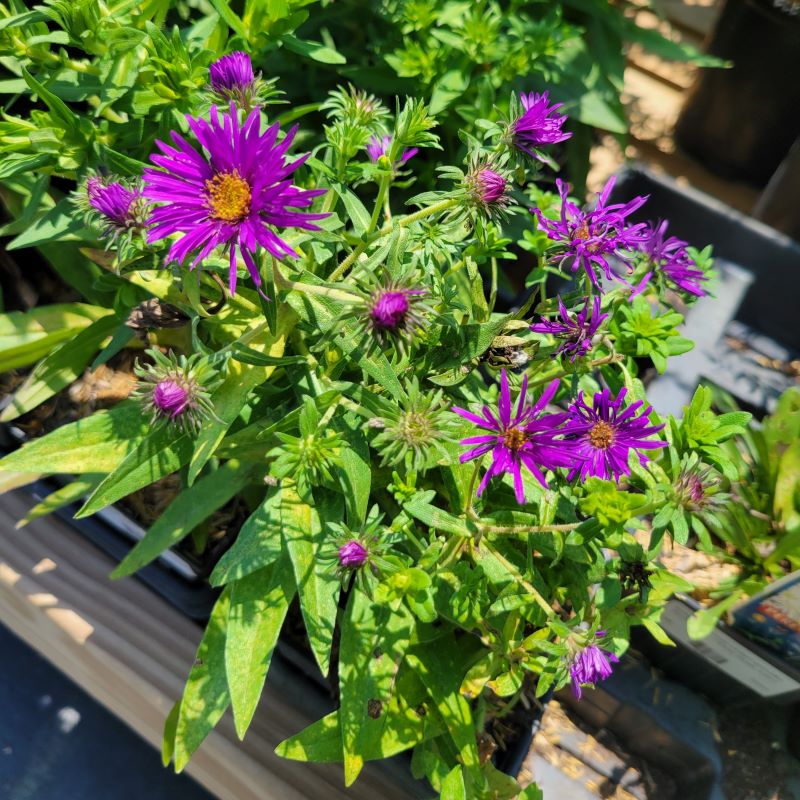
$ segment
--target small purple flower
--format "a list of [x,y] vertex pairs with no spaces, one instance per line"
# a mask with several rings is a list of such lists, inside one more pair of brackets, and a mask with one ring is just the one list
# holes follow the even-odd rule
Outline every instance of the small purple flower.
[[545,160],[535,151],[541,146],[559,143],[571,137],[571,133],[562,131],[562,127],[567,119],[567,115],[559,115],[555,113],[563,104],[557,103],[549,106],[549,95],[547,91],[541,94],[531,93],[527,94],[521,93],[520,98],[524,111],[518,118],[511,123],[510,132],[514,146],[530,156],[540,160]]
[[198,151],[176,132],[171,133],[174,146],[157,141],[163,155],[152,155],[151,160],[158,168],[147,168],[144,173],[145,196],[160,204],[151,214],[148,241],[152,243],[179,233],[184,234],[171,244],[166,261],[182,263],[193,256],[190,268],[194,268],[220,246],[230,254],[229,283],[231,295],[235,293],[237,277],[237,251],[241,254],[252,280],[261,292],[261,279],[255,257],[259,245],[275,258],[298,257],[298,253],[278,235],[276,229],[293,228],[319,230],[313,222],[329,215],[303,212],[325,189],[305,190],[292,185],[290,175],[306,161],[308,153],[290,162],[285,158],[297,130],[296,126],[278,143],[279,122],[262,133],[260,129],[260,111],[254,109],[240,126],[236,107],[231,103],[230,112],[220,114],[214,105],[210,111],[210,120],[186,116],[187,123],[203,149]]
[[255,79],[252,63],[249,55],[241,51],[234,51],[213,62],[209,67],[210,81],[212,90],[222,95],[238,94],[252,90]]
[[191,398],[188,387],[172,379],[163,379],[153,388],[152,401],[153,405],[158,412],[172,420],[181,414],[188,408]]
[[602,293],[596,270],[599,266],[608,280],[619,279],[636,294],[644,288],[649,275],[636,287],[632,287],[615,273],[608,259],[613,256],[633,269],[630,252],[639,249],[646,236],[645,223],[628,224],[627,218],[646,202],[647,197],[637,197],[627,203],[606,205],[616,179],[612,176],[598,197],[595,207],[590,210],[583,210],[568,200],[568,186],[560,180],[556,181],[562,202],[560,220],[551,220],[544,216],[538,208],[533,210],[540,227],[552,241],[557,242],[559,251],[556,257],[561,265],[571,260],[570,269],[574,274],[582,267],[596,289]]
[[[377,162],[382,156],[387,155],[392,141],[391,136],[386,135],[382,137],[372,136],[366,148],[369,157],[373,162]],[[418,153],[418,148],[410,148],[403,151],[398,162],[395,162],[394,167],[396,169],[400,167],[411,158]]]
[[516,498],[519,504],[525,503],[521,469],[524,465],[544,488],[548,486],[541,470],[575,466],[575,460],[571,453],[571,446],[555,439],[560,432],[559,427],[569,416],[565,413],[541,414],[558,389],[559,379],[552,381],[535,404],[529,405],[526,398],[527,375],[523,379],[516,410],[512,409],[507,373],[504,369],[501,374],[501,389],[497,412],[486,405],[479,416],[456,406],[451,410],[491,433],[467,438],[461,441],[461,445],[478,445],[460,456],[461,464],[481,457],[487,453],[492,452],[492,464],[485,474],[477,490],[479,497],[492,478],[503,473],[512,474]]
[[577,314],[573,314],[567,310],[560,297],[558,299],[560,320],[547,320],[543,318],[541,322],[533,324],[529,327],[534,332],[552,335],[563,340],[555,355],[563,354],[569,356],[572,362],[588,353],[592,348],[592,340],[603,322],[609,315],[600,313],[602,299],[596,295],[593,301],[587,296],[584,306]]
[[569,409],[571,416],[562,431],[566,439],[574,444],[574,453],[580,463],[570,471],[567,479],[571,480],[579,473],[582,481],[591,476],[618,481],[621,476],[629,474],[628,457],[631,450],[636,451],[642,464],[648,459],[637,451],[667,447],[666,442],[646,438],[662,430],[665,425],[651,426],[647,417],[651,408],[639,400],[623,410],[622,404],[627,392],[625,388],[621,389],[616,399],[611,399],[610,392],[607,388],[594,395],[592,408],[585,403],[582,391]]
[[108,235],[114,236],[142,225],[143,221],[144,203],[141,192],[127,187],[116,181],[107,182],[97,177],[90,177],[86,183],[86,196],[91,207],[102,216]]
[[[569,668],[573,693],[577,700],[582,698],[582,684],[594,684],[609,677],[613,673],[612,663],[619,663],[618,657],[612,653],[604,650],[596,644],[592,643],[585,647],[575,655]],[[605,631],[597,631],[596,636],[601,637],[605,636]]]
[[648,257],[654,270],[663,274],[667,280],[680,289],[697,297],[705,296],[706,292],[700,284],[708,280],[703,271],[697,268],[696,264],[687,251],[687,242],[673,236],[665,237],[669,222],[665,221],[649,225],[646,230],[646,237],[641,245],[641,249]]
[[382,344],[385,337],[392,336],[410,338],[424,325],[423,308],[420,301],[427,293],[427,289],[409,288],[393,281],[376,289],[366,302],[367,317],[366,322],[367,327]]
[[369,555],[367,550],[357,539],[352,539],[341,546],[338,550],[338,555],[339,567],[343,569],[355,569],[362,566],[367,560]]

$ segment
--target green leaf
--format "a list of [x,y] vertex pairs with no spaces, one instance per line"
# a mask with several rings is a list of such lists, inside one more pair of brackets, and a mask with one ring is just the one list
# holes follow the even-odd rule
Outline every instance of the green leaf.
[[246,41],[248,40],[248,33],[242,21],[230,7],[228,0],[211,0],[211,4],[223,20],[240,36]]
[[465,520],[458,518],[439,508],[432,505],[428,502],[430,493],[420,493],[404,504],[404,510],[413,517],[433,529],[464,537],[471,537],[472,533]]
[[218,598],[197,651],[195,662],[189,675],[180,704],[175,732],[174,759],[176,772],[182,771],[191,757],[222,716],[230,703],[227,682],[225,659],[226,632],[230,605],[230,589],[226,588]]
[[468,800],[462,767],[458,764],[448,774],[442,782],[440,796],[440,800]]
[[372,742],[381,739],[387,720],[384,710],[389,704],[395,679],[410,638],[414,623],[409,611],[402,605],[394,612],[387,605],[376,606],[361,590],[354,589],[350,596],[341,635],[339,669],[340,701],[339,717],[341,729],[344,760],[345,786],[351,786],[363,767]]
[[52,117],[60,123],[69,132],[77,132],[79,128],[79,119],[62,100],[47,89],[44,85],[40,83],[22,66],[21,72],[24,79],[30,88],[47,106],[51,113]]
[[98,412],[88,417],[62,426],[45,436],[27,443],[0,461],[0,470],[38,472],[45,474],[80,474],[98,472],[111,472],[118,466],[150,429],[150,420],[142,413],[141,404],[136,401],[124,401],[111,409]]
[[17,528],[21,528],[36,519],[46,516],[63,507],[79,500],[91,492],[100,483],[104,476],[102,473],[88,473],[62,487],[46,496],[43,500],[34,506],[29,511],[17,524]]
[[369,499],[372,473],[369,447],[366,437],[361,429],[358,416],[352,412],[336,421],[335,428],[343,434],[343,444],[340,450],[340,466],[336,469],[342,488],[346,504],[348,524],[354,529],[363,523],[366,517]]
[[168,766],[174,757],[175,740],[180,708],[180,700],[173,705],[165,720],[162,744],[162,763],[164,767]]
[[74,206],[68,198],[64,198],[43,215],[36,220],[10,242],[6,246],[8,250],[17,250],[56,241],[91,241],[95,238],[94,234],[85,228],[80,215],[76,213]]
[[233,497],[251,481],[253,466],[244,466],[232,459],[215,471],[205,476],[191,487],[184,489],[172,502],[112,573],[112,578],[121,578],[132,574],[158,557],[163,551],[176,544]]
[[51,352],[36,366],[22,385],[16,391],[10,403],[0,415],[0,421],[7,422],[15,419],[44,402],[74,381],[84,370],[101,344],[119,324],[119,320],[113,313],[97,320]]
[[58,344],[73,337],[98,319],[108,314],[107,309],[80,303],[41,306],[26,312],[16,311],[0,315],[0,373],[34,363],[51,351]]
[[101,483],[78,512],[76,518],[86,517],[111,504],[133,492],[175,472],[188,462],[192,452],[192,440],[189,435],[170,425],[162,425],[145,438]]
[[[5,180],[21,173],[24,174],[31,173],[37,169],[44,166],[49,165],[52,160],[52,155],[42,153],[36,154],[14,153],[4,153],[0,166],[0,179]],[[10,245],[6,243],[6,248],[10,250]]]
[[678,61],[686,61],[701,67],[728,67],[733,66],[731,62],[703,52],[687,41],[677,41],[668,38],[655,28],[644,28],[636,25],[633,20],[621,18],[625,24],[625,37],[628,41],[637,43],[650,52],[664,59]]
[[209,579],[212,586],[219,586],[244,577],[270,564],[282,554],[280,507],[283,495],[279,489],[269,492],[262,503],[246,521],[240,530],[233,546],[223,556],[217,564]]
[[341,198],[343,202],[354,231],[357,236],[361,237],[367,232],[371,218],[369,213],[359,198],[351,191],[344,186],[336,185],[333,188]]
[[231,586],[231,599],[225,648],[226,672],[237,734],[241,740],[249,726],[263,690],[273,651],[290,604],[295,594],[295,584],[287,553],[283,554],[280,560],[237,581]]
[[619,490],[614,482],[603,480],[593,477],[584,482],[585,495],[579,502],[579,507],[585,515],[595,517],[605,527],[612,527],[621,525],[637,515],[638,509],[645,504],[646,498],[642,495]]
[[469,74],[464,69],[455,69],[447,72],[437,81],[433,88],[429,108],[430,114],[436,115],[445,110],[448,106],[465,92],[469,85]]
[[731,593],[728,597],[714,605],[696,612],[687,620],[687,632],[690,638],[694,640],[702,639],[709,635],[726,612],[739,601],[745,592],[740,588]]
[[321,521],[340,521],[342,517],[341,500],[339,496],[323,495],[325,502],[317,501],[315,509],[303,502],[290,481],[285,480],[281,488],[280,515],[283,537],[291,559],[297,584],[301,609],[311,647],[323,675],[328,675],[330,655],[337,612],[337,599],[340,589],[339,579],[331,565],[320,557],[320,551],[329,539]]
[[319,62],[329,64],[343,64],[347,63],[346,58],[337,51],[318,42],[300,40],[292,34],[285,34],[280,38],[287,49],[300,55],[309,57]]

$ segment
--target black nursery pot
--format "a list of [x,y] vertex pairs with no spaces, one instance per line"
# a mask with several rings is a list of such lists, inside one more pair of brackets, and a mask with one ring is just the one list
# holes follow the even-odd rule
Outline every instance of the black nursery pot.
[[[685,334],[697,343],[694,350],[670,360],[666,375],[657,377],[647,394],[658,412],[679,415],[700,382],[714,383],[732,394],[742,406],[759,414],[770,409],[782,391],[795,382],[791,374],[763,365],[764,361],[791,363],[800,354],[800,328],[797,324],[798,297],[800,293],[800,244],[698,190],[679,185],[676,181],[639,167],[621,170],[610,200],[623,203],[639,195],[648,195],[648,201],[634,215],[635,221],[669,220],[669,233],[699,248],[711,243],[720,277],[709,286],[713,296],[702,298],[687,312]],[[731,347],[730,338],[746,343],[746,351]]]
[[700,160],[717,174],[764,186],[779,165],[800,132],[800,82],[797,77],[800,66],[800,7],[789,0],[727,0],[706,48],[708,53],[734,63],[729,69],[705,69],[700,72],[678,120],[675,136],[680,147]]

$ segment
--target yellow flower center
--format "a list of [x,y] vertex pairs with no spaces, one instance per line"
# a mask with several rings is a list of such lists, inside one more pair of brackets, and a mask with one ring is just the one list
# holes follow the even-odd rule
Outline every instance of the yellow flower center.
[[240,176],[237,170],[219,173],[205,182],[207,200],[212,217],[227,222],[238,222],[245,218],[250,211],[251,195],[251,189],[247,181]]
[[517,428],[510,428],[504,432],[503,443],[505,447],[515,452],[519,450],[527,442],[527,436],[524,431],[522,431]]
[[607,449],[613,443],[615,434],[614,428],[608,423],[603,421],[598,421],[590,430],[588,436],[591,446],[597,449]]

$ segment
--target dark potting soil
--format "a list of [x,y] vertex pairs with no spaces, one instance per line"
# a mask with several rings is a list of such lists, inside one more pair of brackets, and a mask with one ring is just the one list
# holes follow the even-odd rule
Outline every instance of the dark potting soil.
[[789,754],[786,743],[790,721],[790,709],[782,708],[764,703],[737,709],[717,707],[719,751],[723,760],[723,787],[726,800],[800,800],[800,762]]

